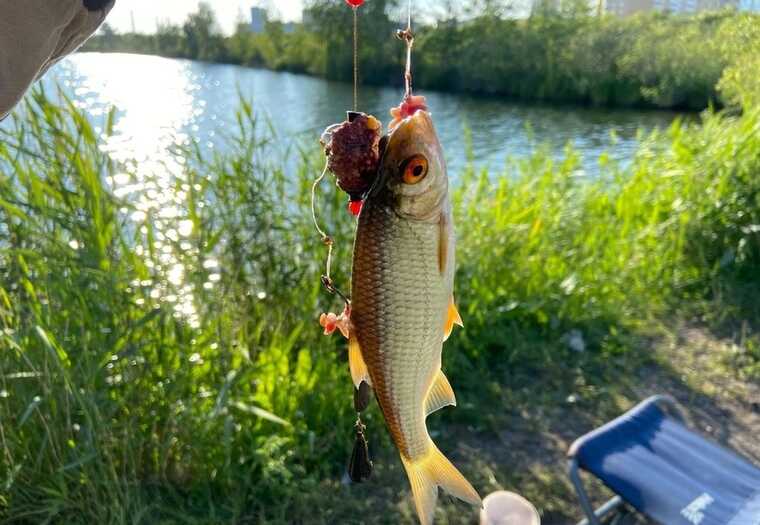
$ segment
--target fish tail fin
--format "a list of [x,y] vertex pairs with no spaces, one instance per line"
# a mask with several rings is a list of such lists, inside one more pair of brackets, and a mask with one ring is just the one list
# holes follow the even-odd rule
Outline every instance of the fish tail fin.
[[432,525],[439,487],[454,496],[464,501],[478,506],[482,505],[481,498],[472,486],[450,461],[442,453],[431,440],[429,451],[426,456],[415,460],[408,459],[402,454],[401,459],[410,481],[414,502],[421,525]]

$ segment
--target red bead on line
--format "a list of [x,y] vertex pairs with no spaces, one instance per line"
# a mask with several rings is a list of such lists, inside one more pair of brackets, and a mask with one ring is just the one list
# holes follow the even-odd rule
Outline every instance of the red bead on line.
[[357,8],[361,6],[364,2],[364,0],[345,0],[347,4],[353,8]]
[[348,205],[348,209],[350,213],[354,216],[358,216],[361,212],[364,202],[363,200],[360,200],[356,201],[350,201]]

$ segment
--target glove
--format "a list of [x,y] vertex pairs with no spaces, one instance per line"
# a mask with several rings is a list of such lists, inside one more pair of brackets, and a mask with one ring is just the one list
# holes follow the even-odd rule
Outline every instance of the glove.
[[113,6],[115,0],[0,0],[0,121],[4,118],[33,82],[44,74],[49,68],[66,55],[76,50],[101,24]]

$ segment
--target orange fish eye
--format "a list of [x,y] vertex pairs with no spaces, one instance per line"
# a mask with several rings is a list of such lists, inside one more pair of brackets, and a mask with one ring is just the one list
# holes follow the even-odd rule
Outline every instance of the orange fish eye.
[[424,179],[428,172],[428,160],[422,155],[416,155],[406,160],[402,166],[402,176],[404,184],[413,185],[418,183],[423,179]]

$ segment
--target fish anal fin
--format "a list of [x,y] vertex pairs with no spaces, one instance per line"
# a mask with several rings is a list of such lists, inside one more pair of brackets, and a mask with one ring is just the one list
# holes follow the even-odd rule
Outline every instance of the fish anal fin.
[[350,332],[348,349],[349,359],[349,365],[352,379],[356,388],[358,388],[363,381],[372,386],[367,366],[361,353],[360,346],[354,332]]
[[447,316],[444,328],[444,341],[449,338],[453,330],[454,325],[463,326],[463,322],[455,304],[453,296],[452,296],[448,307]]
[[448,493],[464,501],[477,506],[482,506],[481,498],[468,481],[431,441],[429,452],[421,458],[413,460],[400,456],[410,481],[415,505],[421,525],[432,525],[438,496],[438,487],[442,488]]
[[447,378],[443,372],[439,370],[425,400],[425,410],[426,416],[446,406],[456,406],[456,399],[452,388]]

